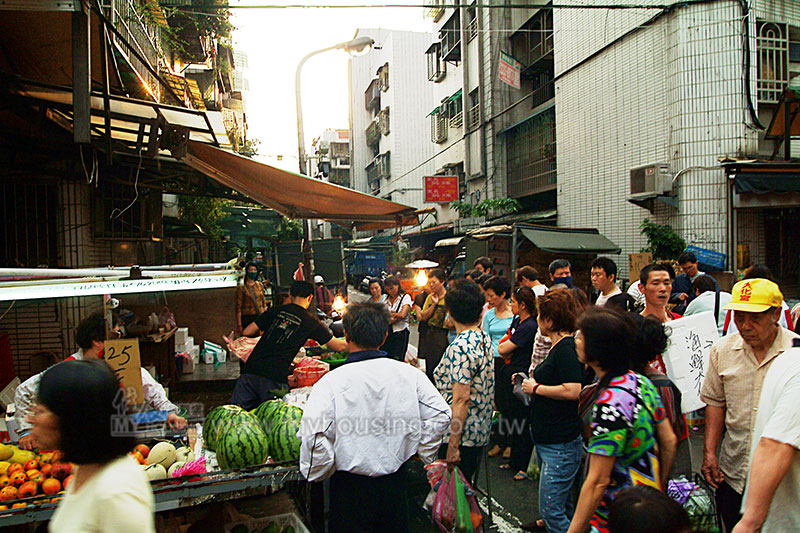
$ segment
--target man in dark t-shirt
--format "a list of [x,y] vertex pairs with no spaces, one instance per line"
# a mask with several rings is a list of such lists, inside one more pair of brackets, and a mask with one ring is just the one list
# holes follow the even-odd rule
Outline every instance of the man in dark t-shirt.
[[232,395],[231,403],[249,410],[253,409],[265,401],[274,397],[273,391],[287,386],[287,378],[291,363],[301,347],[310,339],[338,351],[346,351],[346,342],[333,337],[330,331],[318,320],[307,311],[314,294],[314,288],[311,283],[304,281],[294,281],[290,289],[291,303],[270,309],[260,315],[242,332],[245,336],[254,337],[260,334],[261,338],[254,348],[243,368]]

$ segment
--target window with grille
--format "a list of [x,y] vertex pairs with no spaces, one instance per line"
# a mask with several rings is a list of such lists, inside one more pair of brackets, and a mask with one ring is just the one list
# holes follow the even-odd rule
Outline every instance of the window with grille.
[[441,43],[436,42],[431,45],[426,52],[427,58],[427,69],[429,81],[438,82],[444,79],[446,72],[446,62],[443,60],[441,50]]
[[461,31],[460,16],[459,10],[456,9],[449,19],[442,28],[439,33],[442,49],[442,55],[445,61],[450,61],[457,62],[461,60],[461,38],[460,33]]
[[534,15],[516,32],[510,38],[513,57],[522,63],[525,68],[530,67],[543,58],[550,57],[553,51],[553,26],[552,9],[545,9],[538,12]]
[[378,77],[380,90],[384,92],[389,89],[389,65],[390,64],[386,63],[381,67],[377,71]]
[[506,133],[506,149],[508,174],[508,197],[517,198],[556,188],[556,158],[555,113],[553,108],[520,124]]
[[390,110],[388,106],[379,112],[378,118],[379,128],[382,135],[388,135],[390,132]]
[[785,24],[763,21],[758,21],[757,49],[758,53],[758,71],[757,90],[759,103],[777,104],[789,80],[789,67],[788,63],[789,49],[788,28]]
[[448,123],[446,114],[440,107],[430,115],[431,121],[431,141],[438,144],[446,141],[448,136]]

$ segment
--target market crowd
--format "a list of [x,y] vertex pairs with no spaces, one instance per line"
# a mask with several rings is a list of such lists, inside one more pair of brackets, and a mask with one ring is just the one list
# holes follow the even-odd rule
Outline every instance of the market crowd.
[[[301,470],[309,480],[331,479],[331,522],[335,531],[405,531],[405,472],[409,461],[418,458],[430,463],[437,456],[475,482],[484,451],[504,458],[500,466],[516,480],[526,479],[533,464],[538,468],[538,521],[522,525],[523,530],[557,532],[693,532],[692,522],[684,508],[666,494],[668,480],[691,473],[687,423],[681,408],[681,392],[670,377],[662,355],[668,347],[671,321],[706,311],[714,313],[721,337],[711,349],[700,396],[705,405],[706,432],[701,473],[714,492],[715,506],[726,531],[800,531],[800,515],[795,500],[800,491],[800,412],[795,407],[800,391],[800,365],[794,364],[794,325],[777,284],[765,266],[752,267],[730,293],[722,292],[714,278],[700,271],[696,256],[687,252],[679,257],[680,275],[668,263],[647,265],[626,293],[618,285],[616,264],[610,258],[598,257],[591,265],[592,300],[573,283],[571,263],[563,258],[550,263],[546,280],[531,265],[517,269],[513,285],[493,272],[491,260],[481,257],[466,276],[449,276],[441,269],[430,270],[428,287],[412,301],[395,278],[371,280],[369,302],[348,307],[343,327],[350,354],[347,365],[323,378],[313,389],[301,426]],[[414,429],[354,434],[339,430],[338,420],[350,417],[415,420],[419,423],[398,427]],[[418,357],[424,362],[427,379],[407,363],[409,317],[419,324]],[[356,511],[361,518],[358,526],[347,525]],[[571,488],[581,485],[577,501]],[[360,498],[341,496],[357,490]]]
[[[603,256],[591,263],[592,300],[573,283],[572,265],[565,258],[551,262],[545,279],[530,265],[516,270],[513,284],[495,273],[491,260],[481,257],[466,276],[449,276],[441,269],[430,270],[427,288],[412,300],[395,277],[371,280],[368,302],[349,305],[343,317],[344,340],[338,339],[307,310],[315,297],[328,304],[317,283],[295,280],[285,303],[265,310],[252,283],[241,289],[236,323],[246,337],[262,336],[242,368],[231,402],[251,410],[284,385],[295,353],[310,339],[349,354],[344,365],[326,374],[312,388],[300,426],[300,472],[310,481],[330,480],[329,531],[408,531],[407,471],[411,461],[441,459],[475,482],[484,454],[503,457],[500,468],[519,481],[538,468],[538,521],[522,525],[528,531],[583,533],[693,532],[687,511],[664,493],[669,479],[690,472],[687,423],[681,408],[681,392],[669,376],[664,358],[671,321],[705,311],[714,313],[721,337],[711,348],[700,396],[706,407],[702,475],[715,492],[716,508],[728,532],[800,532],[800,454],[800,363],[792,319],[779,288],[765,267],[754,267],[726,294],[712,278],[699,270],[697,258],[687,252],[679,257],[680,274],[661,262],[647,266],[626,293],[618,287],[617,265]],[[20,405],[29,406],[30,443],[59,449],[80,467],[50,525],[50,531],[152,531],[154,503],[148,481],[127,454],[130,439],[110,434],[109,419],[124,406],[114,374],[99,360],[105,336],[102,315],[81,323],[77,338],[81,349],[68,361],[53,367],[20,389]],[[149,387],[143,370],[146,401],[173,412],[172,424],[184,425],[158,387]],[[424,361],[425,374],[409,363],[409,332],[415,322],[419,328],[418,358]],[[577,500],[571,488],[580,484]]]

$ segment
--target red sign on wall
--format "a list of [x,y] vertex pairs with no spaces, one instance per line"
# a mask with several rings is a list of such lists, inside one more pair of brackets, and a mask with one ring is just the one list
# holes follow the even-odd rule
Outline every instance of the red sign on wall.
[[458,176],[424,176],[425,184],[424,190],[426,203],[447,203],[459,200],[458,187]]

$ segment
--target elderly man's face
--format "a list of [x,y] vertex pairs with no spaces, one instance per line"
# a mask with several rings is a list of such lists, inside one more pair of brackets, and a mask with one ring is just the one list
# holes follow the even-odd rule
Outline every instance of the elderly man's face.
[[759,313],[754,312],[734,311],[734,321],[743,339],[748,345],[761,346],[771,341],[776,332],[778,327],[777,323],[780,315],[780,307],[775,307]]

